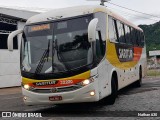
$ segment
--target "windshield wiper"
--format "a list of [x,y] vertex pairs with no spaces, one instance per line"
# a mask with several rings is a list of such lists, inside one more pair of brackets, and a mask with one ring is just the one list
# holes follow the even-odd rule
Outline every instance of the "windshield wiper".
[[[45,62],[46,62],[46,60],[48,61],[49,54],[50,52],[50,39],[48,42],[48,47],[44,52],[39,62],[35,71],[35,74],[37,74],[41,72]],[[46,59],[46,58],[47,58],[47,59]]]

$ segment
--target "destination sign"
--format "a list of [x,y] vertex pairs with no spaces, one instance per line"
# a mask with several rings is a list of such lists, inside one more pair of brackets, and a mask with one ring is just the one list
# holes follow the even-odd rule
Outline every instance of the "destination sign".
[[50,29],[50,24],[42,24],[44,25],[40,25],[32,26],[31,28],[31,32],[42,31],[42,30],[46,30]]

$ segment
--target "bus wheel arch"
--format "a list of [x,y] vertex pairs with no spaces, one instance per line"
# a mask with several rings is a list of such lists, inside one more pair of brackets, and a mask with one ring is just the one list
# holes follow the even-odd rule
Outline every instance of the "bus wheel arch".
[[139,71],[139,79],[140,83],[139,87],[141,87],[142,83],[142,66],[140,64]]
[[116,71],[113,71],[111,78],[111,94],[108,98],[108,104],[113,105],[114,104],[118,94],[118,75]]
[[139,69],[139,78],[135,83],[136,88],[137,87],[141,87],[142,83],[142,66],[140,64]]
[[111,79],[111,81],[113,77],[114,78],[116,86],[117,92],[118,90],[118,75],[116,71],[113,71]]

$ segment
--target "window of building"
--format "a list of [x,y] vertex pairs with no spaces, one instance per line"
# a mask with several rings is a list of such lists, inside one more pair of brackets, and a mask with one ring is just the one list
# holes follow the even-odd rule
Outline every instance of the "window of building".
[[[0,38],[0,49],[8,49],[7,43],[8,35],[7,33],[13,31],[15,31],[17,29],[17,25],[8,24],[6,23],[1,23],[0,21],[0,31],[1,29]],[[16,36],[13,41],[13,49],[18,49],[18,41]]]
[[[8,35],[6,34],[0,34],[0,49],[8,49],[7,43]],[[13,49],[18,49],[18,41],[16,36],[13,40]]]

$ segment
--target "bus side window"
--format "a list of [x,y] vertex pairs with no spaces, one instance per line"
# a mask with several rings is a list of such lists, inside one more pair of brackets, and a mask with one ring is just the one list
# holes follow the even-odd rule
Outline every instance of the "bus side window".
[[132,30],[132,41],[134,46],[137,46],[137,33],[135,29],[133,27]]
[[124,38],[124,43],[127,43],[126,36],[125,26],[126,25],[122,24],[123,28],[123,33],[124,35],[123,38],[124,36],[123,40]]
[[136,45],[139,46],[140,46],[140,41],[139,36],[139,32],[140,31],[136,30],[137,37],[136,41]]
[[130,28],[126,25],[125,26],[125,31],[126,43],[128,44],[132,44],[130,32]]
[[135,46],[138,46],[138,35],[137,30],[134,29],[135,35]]
[[116,34],[117,39],[116,42],[119,42],[119,36],[117,24],[117,20],[113,20],[114,22]]
[[144,36],[143,32],[140,32],[141,45],[143,48],[144,46]]
[[117,21],[117,25],[119,36],[119,42],[121,43],[125,43],[125,38],[124,33],[123,24],[121,22]]
[[114,20],[113,21],[112,17],[109,16],[108,27],[109,34],[109,38],[111,42],[118,42],[116,31],[116,28]]
[[137,31],[138,35],[138,46],[141,46],[141,35],[140,31]]
[[134,29],[135,36],[133,37],[135,37],[134,44],[136,46],[137,46],[137,42],[138,38],[137,30]]
[[136,45],[139,46],[140,46],[140,33],[137,29],[136,31]]
[[130,27],[130,36],[132,44],[132,46],[134,42],[133,37],[133,28]]

